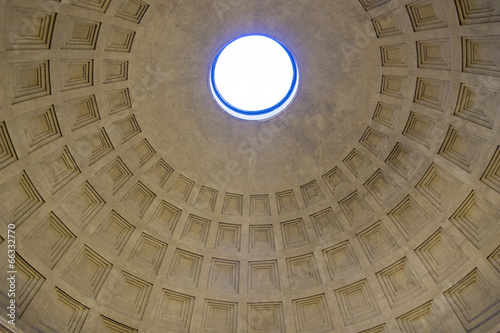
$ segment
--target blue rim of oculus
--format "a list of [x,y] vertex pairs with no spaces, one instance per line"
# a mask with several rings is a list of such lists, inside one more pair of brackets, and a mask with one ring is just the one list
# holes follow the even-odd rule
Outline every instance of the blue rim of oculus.
[[[297,64],[292,54],[284,45],[273,38],[262,34],[251,34],[238,37],[225,44],[219,51],[216,56],[211,67],[210,74],[210,86],[213,94],[217,102],[225,111],[234,116],[241,119],[252,120],[266,120],[282,112],[291,102],[295,96],[298,86],[299,76]],[[293,75],[290,87],[287,93],[279,102],[272,106],[265,109],[250,111],[236,107],[227,101],[219,92],[215,80],[215,69],[219,58],[221,54],[226,48],[229,45],[235,41],[248,36],[262,36],[270,39],[279,44],[287,53],[291,62],[293,71]]]

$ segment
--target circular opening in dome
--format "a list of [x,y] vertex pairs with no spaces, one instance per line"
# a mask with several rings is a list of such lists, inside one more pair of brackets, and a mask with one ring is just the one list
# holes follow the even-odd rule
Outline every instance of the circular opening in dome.
[[248,120],[264,120],[272,117],[283,111],[292,101],[297,91],[299,78],[297,65],[290,51],[284,46],[272,38],[262,35],[248,35],[233,40],[226,44],[217,54],[211,68],[210,85],[213,95],[218,104],[228,113],[238,118]]

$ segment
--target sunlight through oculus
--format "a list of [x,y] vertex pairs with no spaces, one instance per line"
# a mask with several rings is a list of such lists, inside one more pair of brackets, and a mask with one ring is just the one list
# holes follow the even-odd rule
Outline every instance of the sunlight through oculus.
[[248,35],[234,40],[225,45],[216,56],[211,69],[210,86],[216,101],[227,113],[239,118],[249,120],[264,120],[272,117],[283,111],[292,101],[297,91],[298,83],[298,71],[296,63],[291,53],[281,44],[272,38],[261,35]]

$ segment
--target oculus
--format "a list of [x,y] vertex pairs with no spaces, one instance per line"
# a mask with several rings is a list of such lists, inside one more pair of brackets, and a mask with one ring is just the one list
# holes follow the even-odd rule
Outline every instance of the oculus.
[[210,73],[210,87],[215,100],[223,110],[235,117],[246,120],[265,120],[275,116],[285,110],[293,100],[297,92],[299,77],[297,65],[292,53],[281,43],[270,37],[262,35],[247,35],[232,40],[223,46],[214,58]]

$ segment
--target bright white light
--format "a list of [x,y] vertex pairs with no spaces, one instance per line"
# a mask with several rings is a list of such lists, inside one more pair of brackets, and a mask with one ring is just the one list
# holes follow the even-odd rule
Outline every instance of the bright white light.
[[[290,54],[277,42],[269,37],[258,35],[251,35],[237,39],[226,46],[219,55],[212,73],[217,92],[231,107],[250,112],[256,112],[271,108],[282,102],[289,92],[295,93],[297,78],[294,82],[294,72],[296,68],[292,62]],[[294,97],[290,95],[290,99],[285,101],[287,105]]]

